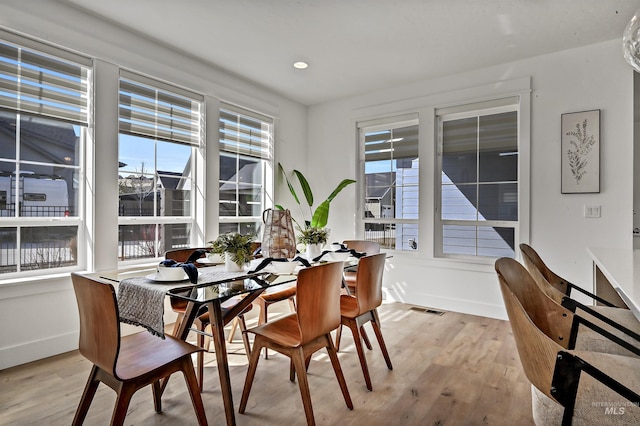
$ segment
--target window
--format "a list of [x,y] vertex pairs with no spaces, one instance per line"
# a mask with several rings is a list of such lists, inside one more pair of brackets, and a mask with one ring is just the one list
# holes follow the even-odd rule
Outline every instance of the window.
[[419,187],[418,126],[417,116],[411,115],[388,120],[372,121],[358,124],[361,142],[361,173],[362,215],[361,219],[364,229],[364,239],[379,242],[383,248],[402,250],[416,250],[418,245],[418,191]]
[[219,194],[219,233],[234,232],[259,235],[262,222],[262,212],[267,206],[272,180],[273,122],[270,118],[226,104],[221,107],[219,129],[220,159]]
[[91,81],[91,60],[77,55],[1,31],[0,36],[10,41],[0,41],[0,274],[22,273],[28,271],[41,274],[43,269],[59,272],[61,268],[73,269],[78,267],[77,246],[83,215],[80,203],[82,192],[79,184],[84,168],[83,155],[90,115]]
[[519,220],[519,160],[518,99],[513,97],[475,104],[437,110],[441,180],[439,189],[440,201],[438,252],[440,256],[514,257]]
[[191,245],[191,230],[195,219],[193,198],[194,180],[193,172],[194,152],[203,141],[202,114],[203,97],[173,86],[121,70],[119,117],[119,256],[120,260],[145,259],[159,257],[167,250]]

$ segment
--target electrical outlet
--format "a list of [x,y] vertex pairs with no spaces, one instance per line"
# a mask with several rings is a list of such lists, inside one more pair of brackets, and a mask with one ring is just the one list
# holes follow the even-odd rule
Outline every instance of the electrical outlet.
[[585,204],[584,209],[584,217],[587,218],[600,218],[601,216],[601,207],[600,205],[592,206],[586,206]]

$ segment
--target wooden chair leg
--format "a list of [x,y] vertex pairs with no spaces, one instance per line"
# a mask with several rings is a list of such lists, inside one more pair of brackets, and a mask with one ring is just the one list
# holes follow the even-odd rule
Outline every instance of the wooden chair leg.
[[182,371],[197,418],[199,426],[207,426],[208,424],[204,407],[198,386],[199,386],[190,356],[187,356],[182,359],[180,371]]
[[302,348],[297,348],[292,350],[291,355],[297,376],[303,404],[308,425],[315,425],[315,421],[313,411],[310,395],[308,380],[306,372],[304,353]]
[[373,319],[371,322],[378,341],[380,347],[382,352],[387,366],[389,370],[393,369],[387,348],[382,335],[380,325],[379,317],[376,308],[372,312]]
[[177,335],[177,333],[181,323],[184,317],[184,314],[182,313],[178,313],[173,329],[172,334],[175,338]]
[[[204,351],[199,351],[197,354],[197,378],[199,386],[199,390],[201,393],[203,389],[204,375]],[[205,335],[198,333],[196,339],[196,343],[198,347],[204,348],[205,344],[204,339]],[[203,329],[199,331],[204,331]]]
[[74,417],[72,424],[74,426],[83,424],[90,406],[100,382],[96,379],[98,367],[94,365],[91,371],[82,396]]
[[360,334],[359,332],[360,328],[358,325],[356,320],[350,319],[345,323],[351,330],[353,335],[354,343],[356,348],[363,373],[365,380],[366,386],[369,391],[372,391],[372,386],[369,372],[365,354],[363,348]]
[[336,351],[339,351],[341,338],[342,330],[342,324],[340,324],[340,325],[336,331],[336,341],[335,345]]
[[254,348],[251,354],[248,367],[244,386],[239,407],[239,413],[243,414],[245,411],[248,399],[256,372],[258,362],[260,358],[260,353],[263,346],[263,342],[261,336],[256,336],[254,343]]
[[291,297],[288,299],[291,311],[292,312],[296,312],[297,309],[296,308],[295,297]]
[[[267,322],[267,313],[268,307],[270,303],[266,301],[262,301],[260,304],[260,311],[258,317],[258,325],[261,325]],[[265,359],[268,359],[268,349],[269,348],[265,347],[264,354]]]
[[368,350],[372,350],[372,346],[369,339],[365,329],[364,330],[364,326],[361,326],[360,329],[360,333],[364,342],[364,343]]
[[249,339],[247,331],[246,321],[245,320],[244,315],[242,315],[236,318],[238,321],[242,339],[245,350],[246,355],[249,361],[251,354],[251,348]]
[[326,335],[327,343],[326,348],[328,353],[335,373],[343,395],[346,404],[349,409],[353,409],[353,405],[341,367],[339,361],[336,350],[331,339],[331,335]]
[[230,343],[232,343],[237,329],[238,328],[239,318],[240,317],[237,317],[233,319],[231,327],[227,341]]
[[159,380],[152,383],[152,389],[154,405],[154,410],[155,408],[156,413],[160,413],[162,411],[162,407],[161,398],[162,394],[160,381]]
[[133,385],[122,383],[120,388],[116,390],[117,394],[116,401],[111,421],[111,425],[118,426],[123,425],[131,398],[136,390]]

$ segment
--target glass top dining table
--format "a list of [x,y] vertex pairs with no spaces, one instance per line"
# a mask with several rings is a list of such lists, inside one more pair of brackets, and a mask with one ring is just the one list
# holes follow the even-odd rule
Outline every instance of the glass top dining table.
[[[241,313],[267,288],[286,284],[295,283],[297,276],[292,274],[283,275],[266,272],[256,273],[212,283],[199,283],[193,286],[173,288],[166,293],[170,296],[183,299],[188,302],[183,319],[177,332],[176,338],[186,339],[192,324],[203,306],[207,306],[212,327],[213,340],[222,396],[228,425],[235,425],[235,414],[232,395],[224,331],[224,326]],[[222,308],[222,303],[227,301],[234,297],[238,301],[228,308]]]
[[[198,283],[182,282],[154,282],[150,275],[143,276],[147,271],[134,272],[102,273],[98,275],[102,278],[118,282],[118,302],[121,314],[126,307],[122,305],[124,297],[122,291],[125,287],[130,289],[134,297],[127,297],[126,306],[139,297],[146,298],[149,292],[156,294],[153,304],[146,300],[140,305],[148,307],[157,305],[156,300],[162,300],[166,296],[186,300],[187,306],[175,337],[185,341],[197,316],[208,310],[210,319],[221,393],[228,425],[235,425],[235,418],[224,330],[224,326],[245,310],[262,292],[272,287],[284,285],[295,285],[297,274],[275,274],[267,268],[257,272],[227,273],[222,266],[198,268]],[[168,377],[161,385],[162,391],[166,386]],[[145,326],[143,320],[136,324]],[[147,329],[153,332],[152,327],[146,325]],[[161,331],[154,334],[163,335]]]

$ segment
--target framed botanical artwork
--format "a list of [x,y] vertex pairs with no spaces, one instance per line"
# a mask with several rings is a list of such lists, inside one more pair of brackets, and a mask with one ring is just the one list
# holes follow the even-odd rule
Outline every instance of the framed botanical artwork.
[[561,149],[562,153],[561,166],[561,193],[565,194],[574,193],[600,193],[600,109],[580,112],[561,114]]

